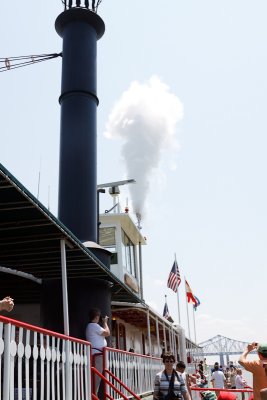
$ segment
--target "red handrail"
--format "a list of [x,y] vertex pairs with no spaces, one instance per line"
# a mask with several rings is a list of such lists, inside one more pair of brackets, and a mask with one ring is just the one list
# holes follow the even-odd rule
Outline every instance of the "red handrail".
[[[91,367],[91,372],[95,373],[96,374],[108,385],[117,393],[122,397],[125,399],[123,400],[128,400],[128,398],[118,389],[98,371],[95,367]],[[105,397],[109,397],[111,399],[113,398],[109,396],[108,393],[105,392]]]
[[39,327],[20,321],[9,318],[8,317],[0,316],[0,323],[1,321],[4,323],[9,323],[19,327],[47,335],[54,336],[54,337],[66,340],[70,340],[74,342],[87,345],[91,345],[91,343],[87,341],[69,336],[52,331]]
[[227,392],[250,393],[254,391],[251,389],[235,389],[217,388],[202,388],[198,387],[190,386],[190,389],[196,391],[210,391],[220,392],[222,391]]
[[139,397],[130,389],[120,380],[110,371],[106,369],[104,371],[107,373],[115,380],[125,389],[135,398],[138,400],[141,400],[140,397]]
[[121,353],[126,354],[132,356],[138,356],[140,358],[152,359],[156,359],[161,361],[162,359],[160,357],[150,356],[152,355],[147,355],[131,352],[130,352],[123,350],[109,347],[105,347],[103,350],[104,353],[107,352]]

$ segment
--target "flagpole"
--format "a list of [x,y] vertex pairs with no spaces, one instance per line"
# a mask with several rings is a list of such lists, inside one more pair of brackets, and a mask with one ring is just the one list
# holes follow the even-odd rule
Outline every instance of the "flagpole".
[[[179,325],[181,325],[180,310],[179,295],[179,285],[177,285],[177,296],[178,312],[178,319]],[[177,264],[176,256],[176,252],[175,255],[175,261]]]
[[186,278],[184,278],[185,280],[185,286],[186,302],[187,317],[188,329],[189,338],[191,341],[190,328],[189,320],[188,305],[187,293],[186,282]]
[[194,327],[194,331],[195,343],[197,343],[196,335],[196,331],[195,318],[195,314],[196,310],[195,310],[194,306],[192,306],[193,314],[193,319]]

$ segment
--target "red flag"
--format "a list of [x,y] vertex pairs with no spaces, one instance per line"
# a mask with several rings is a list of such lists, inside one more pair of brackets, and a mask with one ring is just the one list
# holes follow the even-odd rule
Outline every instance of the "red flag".
[[185,280],[186,291],[187,299],[188,303],[192,303],[196,308],[198,304],[198,303],[194,295],[193,294],[192,290],[189,285],[187,281]]

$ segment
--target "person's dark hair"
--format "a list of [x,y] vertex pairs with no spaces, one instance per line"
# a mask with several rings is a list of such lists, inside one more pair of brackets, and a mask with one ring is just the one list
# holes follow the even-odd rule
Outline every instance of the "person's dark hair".
[[219,370],[219,366],[217,365],[215,365],[214,368],[215,371],[218,371]]
[[91,322],[97,317],[95,316],[100,316],[101,314],[100,310],[96,308],[94,308],[90,310],[89,313],[89,322]]
[[163,362],[164,364],[166,360],[169,359],[173,360],[173,362],[175,362],[175,358],[173,354],[169,352],[165,352],[167,353],[164,353],[163,358],[162,356]]
[[215,362],[214,367],[217,365],[218,367],[219,363],[217,362]]
[[176,368],[181,368],[185,369],[186,367],[185,363],[183,361],[179,361],[176,365]]

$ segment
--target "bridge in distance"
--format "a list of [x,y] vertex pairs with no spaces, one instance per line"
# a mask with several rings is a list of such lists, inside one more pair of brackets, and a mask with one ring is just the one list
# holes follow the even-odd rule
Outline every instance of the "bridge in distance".
[[[229,361],[229,357],[232,355],[238,355],[243,353],[249,343],[248,342],[240,341],[226,337],[221,335],[218,335],[214,337],[198,344],[200,348],[200,352],[201,356],[220,356],[220,365],[225,365],[224,360],[224,355],[226,358],[226,365]],[[256,351],[252,351],[251,354],[256,354]]]

